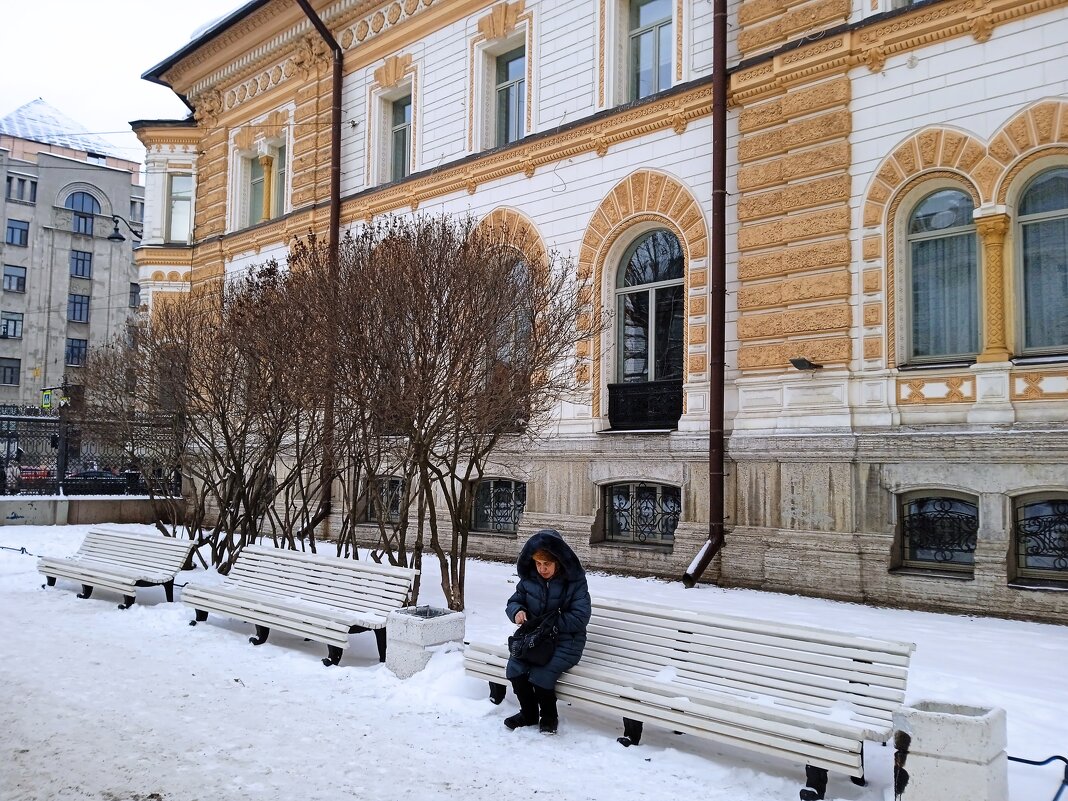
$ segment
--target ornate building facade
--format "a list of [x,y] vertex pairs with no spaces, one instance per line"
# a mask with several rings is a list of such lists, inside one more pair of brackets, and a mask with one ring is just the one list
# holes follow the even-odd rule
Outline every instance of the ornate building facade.
[[[559,528],[592,568],[680,577],[707,536],[710,372],[709,329],[726,329],[727,538],[705,578],[721,583],[885,604],[1059,621],[1068,608],[1068,451],[1068,84],[1061,65],[1068,54],[1067,0],[745,0],[729,3],[727,317],[710,320],[712,5],[704,0],[448,0],[336,0],[313,4],[343,52],[341,220],[346,227],[385,213],[444,211],[507,222],[572,256],[592,306],[613,312],[613,325],[574,354],[583,392],[559,409],[554,431],[533,453],[501,454],[478,494],[472,552],[512,559],[524,534],[544,526]],[[295,4],[257,0],[232,13],[145,75],[187,98],[194,113],[188,121],[143,121],[134,126],[149,152],[145,241],[137,252],[145,294],[183,289],[283,254],[290,237],[327,229],[331,138],[331,51]]]

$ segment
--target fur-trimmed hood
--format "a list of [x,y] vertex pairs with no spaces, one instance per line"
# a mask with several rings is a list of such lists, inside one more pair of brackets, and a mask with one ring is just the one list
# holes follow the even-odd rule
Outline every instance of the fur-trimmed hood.
[[569,581],[578,581],[585,578],[585,572],[576,554],[563,539],[559,532],[553,529],[541,529],[531,536],[524,546],[517,560],[517,573],[521,579],[539,577],[532,557],[537,550],[545,550],[555,557],[562,571],[563,576]]

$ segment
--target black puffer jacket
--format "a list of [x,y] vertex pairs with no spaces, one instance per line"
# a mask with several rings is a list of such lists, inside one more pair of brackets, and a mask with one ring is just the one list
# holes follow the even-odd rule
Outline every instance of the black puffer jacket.
[[[507,617],[513,621],[520,610],[525,610],[529,618],[536,618],[560,608],[559,628],[560,636],[552,659],[545,666],[534,666],[514,658],[509,659],[506,675],[510,679],[528,673],[533,684],[551,690],[562,672],[578,663],[586,642],[586,630],[591,614],[591,600],[584,571],[578,558],[556,530],[542,529],[534,534],[526,543],[517,561],[517,570],[520,580],[506,607]],[[537,572],[533,557],[537,550],[544,550],[553,555],[559,564],[556,573],[549,581],[543,580]]]

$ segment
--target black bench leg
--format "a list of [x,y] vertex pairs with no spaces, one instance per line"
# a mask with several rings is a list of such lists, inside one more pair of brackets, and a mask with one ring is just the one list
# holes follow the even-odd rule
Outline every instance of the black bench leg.
[[322,662],[325,666],[333,666],[338,664],[341,658],[343,651],[341,647],[330,645],[328,645],[328,657],[323,659]]
[[268,627],[257,624],[255,626],[257,636],[249,638],[250,643],[257,646],[266,642],[268,638],[270,631],[269,627]]
[[385,662],[386,658],[386,649],[387,645],[386,628],[376,629],[375,632],[379,652],[380,662]]
[[55,586],[57,580],[55,576],[46,576],[46,585],[41,586]]
[[489,698],[493,704],[498,705],[502,703],[506,696],[507,691],[507,687],[506,685],[493,682],[489,682],[490,693]]
[[128,609],[130,607],[135,603],[135,596],[131,595],[124,595],[124,602],[117,607],[122,610]]
[[643,727],[643,722],[625,717],[623,718],[624,730],[624,736],[617,738],[617,742],[626,747],[639,744],[642,735]]
[[194,610],[195,614],[195,619],[190,621],[189,624],[191,626],[195,626],[199,622],[203,622],[207,620],[208,615],[207,611],[198,610]]
[[864,774],[864,760],[863,745],[862,743],[860,756],[861,760],[861,772],[859,776],[851,776],[850,778],[853,784],[863,787],[867,785],[867,783]]
[[800,801],[819,801],[825,798],[828,780],[828,771],[825,769],[814,767],[810,765],[806,767],[806,787],[800,791]]
[[82,593],[77,594],[77,597],[81,599],[87,599],[91,597],[94,588],[90,585],[82,584]]
[[167,602],[173,602],[174,588],[173,582],[167,582],[163,584],[163,586]]

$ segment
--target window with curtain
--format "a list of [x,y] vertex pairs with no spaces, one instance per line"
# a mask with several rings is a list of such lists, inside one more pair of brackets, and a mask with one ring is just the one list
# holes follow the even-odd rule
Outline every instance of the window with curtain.
[[1026,354],[1038,355],[1068,352],[1068,166],[1045,171],[1032,180],[1023,193],[1019,208],[1018,224],[1020,229],[1022,302],[1022,351]]
[[909,320],[908,363],[915,363],[974,358],[980,350],[980,300],[976,229],[972,218],[973,204],[970,194],[956,189],[943,189],[928,195],[915,208],[909,218],[907,232]]
[[677,238],[670,231],[659,229],[645,234],[627,249],[617,274],[617,380],[625,384],[683,378],[684,312],[685,302],[683,253]]
[[74,212],[72,219],[72,231],[76,233],[91,236],[94,230],[94,216],[100,213],[100,206],[97,200],[90,194],[86,192],[74,192],[67,199],[65,206]]

